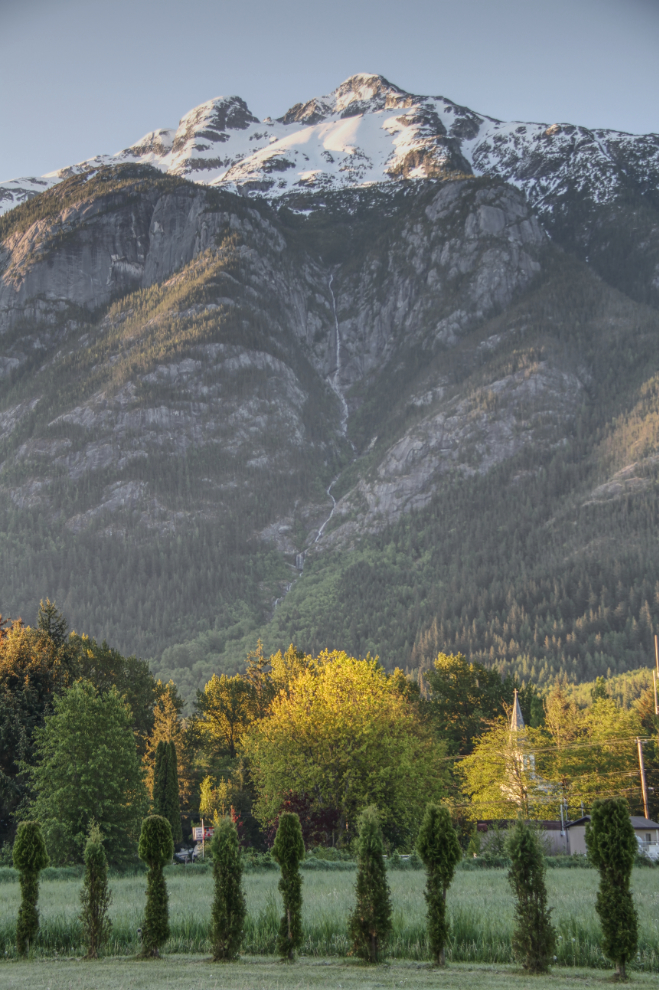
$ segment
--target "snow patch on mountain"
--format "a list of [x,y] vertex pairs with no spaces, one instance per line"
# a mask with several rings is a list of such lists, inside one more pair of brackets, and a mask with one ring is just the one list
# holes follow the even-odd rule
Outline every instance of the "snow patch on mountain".
[[239,193],[274,198],[306,190],[334,190],[409,179],[443,179],[471,173],[497,175],[525,190],[534,206],[550,211],[559,196],[574,189],[600,203],[612,200],[628,179],[654,189],[659,185],[659,135],[636,136],[608,130],[591,130],[569,124],[506,122],[475,113],[444,98],[412,95],[374,74],[356,74],[328,95],[297,104],[279,119],[257,119],[240,97],[218,97],[198,106],[183,117],[177,129],[154,130],[128,148],[113,155],[103,155],[41,177],[0,183],[0,214],[66,177],[89,169],[131,161],[149,164],[164,172],[183,176],[197,183],[228,188]]

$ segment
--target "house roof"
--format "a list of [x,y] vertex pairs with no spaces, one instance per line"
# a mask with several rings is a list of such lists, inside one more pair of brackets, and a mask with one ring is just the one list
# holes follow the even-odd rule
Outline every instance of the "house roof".
[[[649,819],[639,816],[630,816],[630,819],[632,826],[635,830],[646,829],[659,829],[659,824]],[[567,823],[566,828],[569,828],[575,826],[583,826],[592,820],[590,816],[586,815],[576,820]]]
[[634,829],[658,829],[659,825],[658,823],[646,818],[637,816],[631,816],[631,822]]
[[[497,827],[504,829],[511,827],[515,824],[515,820],[491,819],[482,819],[477,822],[477,831],[486,832],[492,827]],[[562,829],[561,820],[526,820],[526,824],[538,826],[546,831],[557,830]]]

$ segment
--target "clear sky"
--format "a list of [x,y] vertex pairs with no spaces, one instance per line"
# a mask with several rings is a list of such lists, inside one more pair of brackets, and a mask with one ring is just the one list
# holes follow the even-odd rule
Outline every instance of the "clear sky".
[[442,96],[501,119],[571,122],[637,132],[659,131],[659,0],[335,0],[85,0],[0,0],[0,179],[41,174],[103,152],[116,152],[157,127],[173,127],[190,108],[217,95],[241,95],[258,117],[282,115],[292,104],[329,92],[355,72],[377,72],[410,92]]

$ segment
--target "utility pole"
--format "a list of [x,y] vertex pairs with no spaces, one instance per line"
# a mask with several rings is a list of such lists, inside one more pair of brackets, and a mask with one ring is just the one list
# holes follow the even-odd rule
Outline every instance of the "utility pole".
[[655,634],[655,651],[656,669],[653,673],[655,710],[655,715],[659,715],[659,704],[657,694],[657,683],[659,679],[659,639],[657,634]]
[[649,819],[648,798],[642,747],[643,743],[642,739],[637,737],[637,742],[640,774],[644,807],[644,814],[646,819]]

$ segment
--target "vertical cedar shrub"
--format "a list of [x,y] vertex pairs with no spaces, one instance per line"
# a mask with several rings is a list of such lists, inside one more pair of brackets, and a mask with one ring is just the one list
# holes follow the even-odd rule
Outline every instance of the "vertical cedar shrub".
[[631,872],[637,851],[637,841],[630,819],[628,803],[624,798],[611,798],[594,802],[591,819],[586,829],[586,840],[589,857],[600,873],[600,884],[596,902],[596,908],[602,926],[603,936],[602,947],[604,954],[612,960],[616,967],[616,977],[626,979],[626,964],[637,950],[638,921],[630,887]]
[[284,914],[281,919],[277,943],[277,951],[281,957],[292,961],[303,940],[302,927],[302,879],[298,866],[306,853],[299,819],[296,813],[284,812],[279,815],[278,827],[272,850],[274,858],[281,868],[281,875],[278,886],[283,898],[284,906]]
[[161,816],[153,815],[143,820],[138,851],[139,856],[149,867],[147,882],[147,897],[144,920],[142,928],[142,952],[143,956],[158,957],[160,948],[164,945],[169,936],[168,907],[168,896],[163,871],[164,865],[172,859],[174,848],[170,824],[167,819]]
[[445,963],[445,947],[449,932],[449,928],[446,916],[446,893],[453,879],[456,865],[460,861],[462,854],[456,831],[452,824],[449,812],[445,805],[427,804],[416,845],[417,850],[427,870],[427,879],[425,897],[428,908],[428,931],[431,950],[434,962],[442,967]]
[[153,806],[154,814],[166,818],[170,823],[173,841],[177,843],[182,841],[182,831],[181,822],[176,748],[174,742],[167,742],[161,740],[156,747],[153,792]]
[[19,823],[13,850],[13,863],[18,872],[21,891],[21,901],[17,922],[17,950],[20,955],[27,955],[37,935],[39,927],[39,917],[37,907],[39,887],[39,872],[49,865],[49,859],[39,823],[34,821],[27,821]]
[[83,886],[80,893],[81,907],[80,920],[82,925],[84,942],[87,950],[86,959],[97,959],[110,936],[111,924],[109,916],[109,908],[111,901],[111,894],[108,886],[107,861],[100,829],[96,823],[91,823],[84,853],[85,872]]
[[356,905],[349,924],[349,934],[353,948],[353,953],[370,963],[381,962],[384,957],[384,948],[392,927],[390,894],[385,865],[383,843],[379,811],[373,806],[364,810],[358,819],[358,870],[356,884]]
[[242,943],[246,914],[246,901],[242,883],[243,866],[238,834],[236,826],[231,817],[223,817],[214,833],[211,848],[215,889],[212,913],[212,941],[214,961],[231,961],[238,957]]
[[547,906],[547,894],[545,880],[545,859],[538,835],[525,821],[517,820],[505,845],[511,861],[508,877],[516,897],[515,920],[512,942],[514,955],[527,971],[534,974],[547,972],[554,953],[556,934],[550,919],[551,910]]

